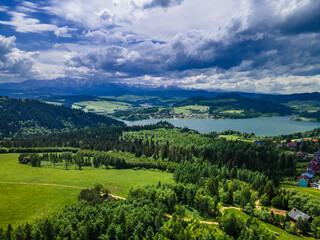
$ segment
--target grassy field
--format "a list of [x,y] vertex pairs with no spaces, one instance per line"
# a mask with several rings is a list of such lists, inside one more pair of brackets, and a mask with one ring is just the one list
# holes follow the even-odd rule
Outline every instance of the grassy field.
[[318,121],[314,118],[310,118],[302,117],[295,117],[290,120],[297,121],[312,122]]
[[109,187],[112,193],[119,196],[126,197],[131,187],[142,185],[162,183],[173,183],[172,174],[158,171],[130,170],[110,170],[89,168],[85,168],[81,171],[77,170],[65,170],[50,168],[35,168],[28,165],[18,164],[18,158],[19,154],[0,154],[0,161],[1,166],[0,171],[0,227],[6,227],[9,223],[16,225],[22,222],[29,221],[33,219],[65,205],[73,203],[77,201],[77,196],[83,187],[93,187],[97,182]]
[[130,103],[121,102],[113,101],[84,101],[82,102],[77,102],[72,105],[73,108],[79,108],[79,107],[83,110],[87,112],[92,112],[100,114],[111,114],[118,110],[126,110],[132,106]]
[[[277,236],[277,239],[282,240],[289,240],[308,239],[315,239],[311,237],[303,237],[297,236],[290,234],[284,230],[273,225],[259,220],[259,223],[266,227],[269,231],[277,232],[281,235]],[[229,209],[224,211],[235,213],[234,214],[245,221],[250,218],[250,216],[243,212],[235,209]]]
[[47,186],[31,184],[22,184],[16,183],[12,184],[0,183],[0,228],[6,228],[9,223],[15,226],[16,225],[21,224],[46,214],[53,210],[60,209],[64,206],[73,203],[77,201],[77,197],[81,190],[76,188],[70,188],[54,186]]
[[308,187],[301,187],[292,185],[282,184],[281,183],[281,187],[285,188],[286,189],[292,189],[308,194],[312,196],[320,199],[320,190],[314,189],[316,188]]
[[257,138],[253,138],[245,139],[243,137],[234,135],[219,135],[219,137],[226,138],[227,141],[240,141],[251,142],[255,142],[253,141],[258,140]]
[[191,105],[187,105],[189,106],[178,107],[174,107],[174,110],[176,114],[191,114],[195,111],[202,111],[200,112],[208,111],[209,107],[210,106],[205,106]]
[[62,103],[57,102],[45,101],[45,103],[51,104],[59,106],[62,106]]
[[226,110],[221,112],[223,114],[240,114],[244,112],[244,110]]

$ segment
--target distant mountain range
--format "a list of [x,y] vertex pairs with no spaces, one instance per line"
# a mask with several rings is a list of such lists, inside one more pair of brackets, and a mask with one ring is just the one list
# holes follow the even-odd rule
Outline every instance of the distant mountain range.
[[262,98],[267,101],[282,103],[296,100],[300,101],[315,100],[320,100],[320,93],[317,92],[313,93],[291,94],[284,95],[274,94],[251,93],[241,92],[227,92],[219,89],[210,91],[195,89],[184,89],[174,86],[160,87],[154,88],[143,85],[139,85],[119,84],[89,79],[67,78],[58,78],[51,80],[28,80],[16,83],[4,83],[0,84],[0,95],[18,98],[33,98],[48,95],[80,95],[103,96],[116,96],[132,94],[132,95],[147,96],[172,97],[179,97],[188,98],[197,96],[212,97],[228,93],[232,93],[249,98]]
[[[133,95],[137,95],[167,97],[182,97],[186,98],[196,96],[214,97],[225,93],[223,90],[209,91],[194,89],[184,89],[174,86],[152,88],[147,86],[141,85],[115,84],[104,81],[100,81],[85,79],[61,78],[51,80],[29,80],[17,83],[4,83],[0,84],[0,95],[18,98],[32,98],[47,95],[81,95],[104,96],[116,96],[132,94]],[[248,97],[255,97],[260,96],[263,94],[247,93],[236,92],[237,94]]]

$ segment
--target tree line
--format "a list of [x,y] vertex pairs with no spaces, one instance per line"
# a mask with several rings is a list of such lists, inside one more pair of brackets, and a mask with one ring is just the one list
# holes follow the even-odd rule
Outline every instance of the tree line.
[[[179,163],[186,161],[193,162],[198,161],[203,162],[207,161],[211,164],[215,164],[220,167],[227,166],[230,171],[233,166],[244,169],[263,172],[268,176],[275,179],[287,174],[291,174],[295,173],[297,158],[286,155],[280,159],[281,150],[270,144],[262,146],[253,143],[230,141],[225,141],[217,139],[209,139],[209,143],[206,142],[196,146],[173,145],[168,142],[164,143],[160,142],[156,139],[145,140],[141,139],[126,140],[121,138],[123,133],[129,131],[135,131],[160,129],[172,128],[174,127],[166,123],[161,123],[156,125],[143,126],[106,128],[81,130],[68,133],[58,134],[50,136],[27,139],[15,138],[2,140],[0,143],[2,147],[19,147],[23,148],[46,147],[63,148],[68,147],[85,149],[99,151],[119,151],[133,153],[137,157],[145,156],[159,162],[163,160],[170,162]],[[198,134],[201,138],[205,136]]]

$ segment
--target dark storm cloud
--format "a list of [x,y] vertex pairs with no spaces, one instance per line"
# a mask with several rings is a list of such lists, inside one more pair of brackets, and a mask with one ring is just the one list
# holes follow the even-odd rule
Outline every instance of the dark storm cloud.
[[319,61],[320,50],[319,35],[287,36],[280,36],[269,33],[254,33],[250,34],[246,31],[244,32],[239,32],[229,37],[229,39],[216,40],[202,32],[195,32],[187,34],[179,34],[172,43],[159,44],[151,42],[145,42],[130,46],[125,47],[111,46],[86,54],[77,54],[72,58],[70,63],[79,67],[84,66],[93,69],[97,69],[109,72],[125,72],[130,76],[136,76],[148,74],[156,74],[165,76],[168,72],[215,68],[226,71],[239,66],[246,60],[251,63],[244,68],[239,68],[239,71],[249,71],[255,69],[274,69],[273,73],[282,74],[288,73],[301,75],[305,72],[306,76],[318,71],[307,69],[303,69],[315,64]]
[[[13,27],[17,34],[13,34],[22,42],[16,48],[15,39],[6,37],[0,38],[0,72],[17,74],[18,69],[23,69],[18,73],[22,76],[24,71],[28,74],[33,73],[28,69],[40,69],[45,76],[52,69],[53,74],[71,76],[76,73],[80,76],[95,76],[108,77],[116,79],[145,80],[147,74],[150,81],[167,81],[171,84],[185,84],[189,86],[196,84],[217,83],[224,87],[226,82],[237,87],[246,87],[250,85],[250,89],[261,86],[255,82],[270,81],[270,90],[287,88],[286,77],[291,77],[297,86],[317,82],[316,76],[320,74],[320,0],[248,0],[244,1],[230,0],[226,1],[210,0],[150,0],[146,1],[134,0],[123,1],[117,0],[113,5],[102,1],[66,0],[64,1],[50,1],[54,5],[42,7],[25,1],[15,7],[10,7],[12,15],[5,19],[0,17],[2,29]],[[57,47],[50,49],[45,47],[23,48],[31,51],[39,51],[42,56],[40,60],[30,52],[24,52],[21,47],[28,45],[27,36],[33,40],[43,38]],[[48,11],[49,15],[39,15],[39,8]],[[0,12],[5,13],[8,9],[0,7]],[[80,8],[69,7],[74,5]]]
[[71,57],[67,63],[69,66],[73,66],[78,67],[84,66],[90,69],[99,70],[111,73],[123,72],[127,75],[132,77],[147,74],[154,74],[162,71],[165,69],[163,64],[166,60],[165,54],[161,52],[161,50],[151,45],[160,45],[158,44],[154,44],[151,42],[146,43],[145,42],[138,44],[135,49],[130,49],[114,45],[102,48],[98,51],[94,51],[89,53],[83,54],[76,54]]
[[158,7],[167,8],[173,6],[179,5],[181,4],[183,0],[153,0],[149,3],[147,3],[142,7],[145,9]]
[[316,0],[309,2],[311,3],[307,5],[302,8],[297,10],[288,16],[287,16],[285,20],[276,27],[283,33],[286,34],[291,34],[310,33],[319,32],[320,30],[320,1]]
[[[245,71],[257,69],[264,70],[269,70],[268,74],[290,74],[298,76],[309,76],[316,75],[320,72],[315,66],[319,64],[320,58],[320,18],[320,1],[312,1],[303,7],[296,10],[283,19],[272,15],[270,9],[264,13],[250,16],[249,26],[243,27],[241,21],[236,19],[228,30],[227,36],[221,40],[210,39],[192,35],[180,34],[180,37],[173,43],[172,47],[174,54],[168,61],[168,69],[183,71],[189,69],[219,68],[226,71],[230,69],[241,65],[242,61],[249,61],[252,63],[244,69]],[[270,17],[270,21],[265,21]]]

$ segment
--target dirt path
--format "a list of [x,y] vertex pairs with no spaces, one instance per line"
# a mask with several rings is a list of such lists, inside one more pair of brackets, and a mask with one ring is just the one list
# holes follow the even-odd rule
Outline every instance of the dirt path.
[[84,187],[76,186],[67,185],[57,184],[51,184],[41,183],[19,182],[8,182],[0,181],[0,184],[15,184],[30,185],[34,185],[49,186],[62,187],[73,188],[80,189],[84,189]]
[[261,208],[259,200],[257,200],[256,202],[255,200],[255,205],[258,210],[261,210]]
[[118,196],[111,194],[107,194],[110,196],[116,199],[122,200],[126,200],[126,198]]
[[[274,214],[281,215],[286,217],[286,210],[276,209],[277,208],[273,208],[269,210],[274,212]],[[255,203],[256,208],[259,210],[261,210],[261,208],[259,200],[258,199]]]
[[[204,224],[213,225],[219,225],[219,223],[218,222],[204,221],[200,220],[199,222]],[[183,220],[187,222],[189,222],[192,220],[188,218],[184,218]],[[172,218],[172,215],[166,214],[163,216],[170,218]]]
[[[68,188],[81,189],[85,189],[84,187],[76,186],[67,185],[59,184],[51,184],[41,183],[19,182],[10,182],[0,181],[0,184],[12,184],[29,185],[35,185],[46,186],[63,187]],[[116,199],[125,200],[127,199],[125,198],[111,194],[108,194],[112,197]]]
[[274,208],[269,210],[274,212],[274,214],[281,215],[285,217],[286,217],[286,210],[283,210]]
[[229,209],[234,209],[242,211],[241,210],[241,209],[237,207],[222,207],[220,210],[220,212],[224,212],[222,211]]

